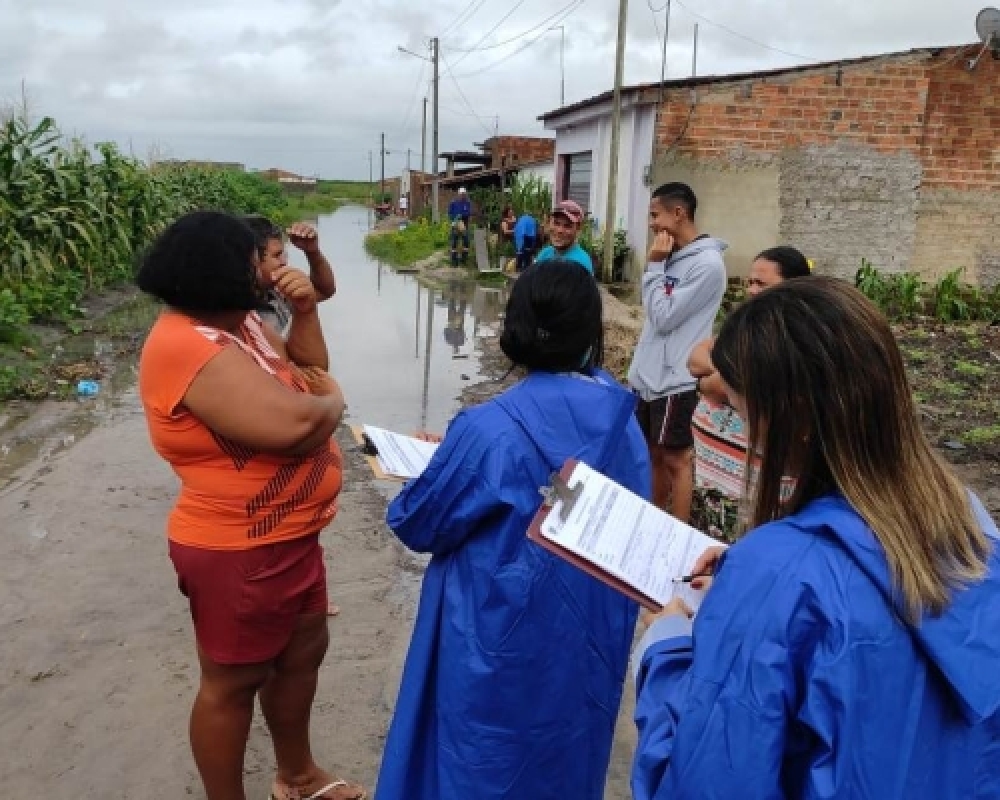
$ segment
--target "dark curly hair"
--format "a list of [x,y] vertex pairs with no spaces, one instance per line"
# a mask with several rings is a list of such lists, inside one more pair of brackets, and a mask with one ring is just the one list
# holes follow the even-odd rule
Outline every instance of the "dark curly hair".
[[602,364],[603,354],[602,300],[594,277],[578,263],[563,259],[554,259],[533,266],[519,277],[513,287],[507,304],[503,331],[500,338],[500,348],[514,364],[532,370],[552,372],[587,371]]
[[255,235],[243,221],[229,214],[212,211],[198,211],[183,216],[170,225],[154,242],[142,257],[137,277],[137,286],[144,292],[175,308],[187,311],[217,312],[222,311],[252,310],[258,307],[262,298],[254,257],[256,246]]

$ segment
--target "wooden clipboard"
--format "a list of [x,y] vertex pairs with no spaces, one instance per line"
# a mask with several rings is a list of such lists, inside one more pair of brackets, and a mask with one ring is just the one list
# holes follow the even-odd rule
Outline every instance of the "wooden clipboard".
[[[405,483],[406,479],[398,476],[390,475],[384,472],[378,460],[375,456],[370,456],[362,452],[362,456],[370,466],[377,480]],[[355,440],[361,449],[364,447],[364,431],[362,426],[349,426]]]
[[[618,591],[652,612],[663,610],[660,604],[618,578],[612,575],[602,568],[570,551],[545,536],[541,528],[543,522],[554,509],[546,500],[533,519],[527,533],[527,538],[544,549],[575,566],[605,584]],[[568,483],[578,462],[574,459],[568,459],[558,474],[564,482]]]

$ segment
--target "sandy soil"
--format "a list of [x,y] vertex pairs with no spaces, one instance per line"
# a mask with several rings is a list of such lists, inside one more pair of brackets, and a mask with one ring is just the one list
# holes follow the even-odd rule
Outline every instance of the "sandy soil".
[[[0,792],[10,797],[145,798],[203,797],[186,741],[187,716],[197,679],[190,622],[165,551],[163,523],[175,492],[175,478],[151,451],[134,394],[101,426],[60,455],[29,464],[0,498],[4,534],[0,545],[0,731]],[[315,749],[325,766],[352,779],[373,782],[410,622],[418,565],[400,549],[382,523],[385,501],[368,480],[369,471],[344,438],[347,469],[341,514],[324,536],[332,595],[343,611],[331,624],[332,646],[324,667],[314,715]],[[246,765],[249,797],[266,798],[274,766],[266,730],[258,723],[252,732]]]
[[[128,393],[93,431],[27,464],[0,495],[0,638],[0,792],[8,795],[140,800],[204,796],[188,750],[187,717],[197,680],[191,626],[166,553],[163,524],[175,493],[175,478],[151,450],[135,393]],[[332,597],[343,611],[331,623],[332,645],[322,672],[313,725],[315,750],[324,765],[337,773],[373,786],[410,633],[422,564],[397,544],[383,524],[385,499],[346,433],[340,432],[346,471],[340,514],[324,535]],[[266,798],[274,766],[267,732],[259,718],[252,732],[246,763],[248,797]],[[56,437],[63,424],[78,412],[75,403],[49,403],[4,440]],[[626,800],[633,726],[625,709],[607,796],[611,800]],[[498,383],[480,386],[482,395],[495,393]]]

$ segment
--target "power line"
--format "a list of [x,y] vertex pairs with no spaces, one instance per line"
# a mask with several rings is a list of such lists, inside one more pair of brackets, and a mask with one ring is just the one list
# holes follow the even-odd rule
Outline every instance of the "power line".
[[788,51],[766,44],[715,21],[693,10],[680,0],[674,0],[677,4],[692,16],[737,38],[762,48],[768,50],[791,57],[808,61],[816,62],[820,59]]
[[451,66],[446,57],[441,56],[445,63],[446,70],[459,95],[469,110],[486,132],[489,137],[494,134],[476,112],[458,83]]
[[397,133],[397,137],[402,135],[405,131],[415,108],[419,97],[421,96],[421,87],[427,64],[425,60],[421,65],[416,84],[412,93],[410,104],[404,116],[403,121]]
[[467,52],[459,58],[456,64],[460,63],[485,42],[524,4],[527,0],[517,0],[513,7],[471,48],[470,52]]
[[575,3],[568,7],[567,11],[551,25],[536,36],[511,53],[493,62],[485,67],[456,77],[461,78],[473,77],[488,72],[497,67],[528,49],[546,36],[549,32],[558,28],[560,24],[564,21],[583,5],[584,0],[578,0]]
[[438,37],[442,38],[461,25],[468,21],[484,4],[487,0],[472,0],[464,11],[459,14],[452,22]]
[[558,11],[554,14],[531,28],[519,34],[501,42],[474,48],[457,48],[453,47],[449,48],[451,51],[461,53],[485,52],[491,50],[501,48],[518,41],[531,35],[543,27],[548,25],[567,10],[582,0],[573,0],[569,4]]
[[[456,109],[440,106],[441,110],[457,116],[468,117],[474,117],[479,115],[467,111],[463,111]],[[492,117],[496,117],[496,115],[486,115],[487,118]]]

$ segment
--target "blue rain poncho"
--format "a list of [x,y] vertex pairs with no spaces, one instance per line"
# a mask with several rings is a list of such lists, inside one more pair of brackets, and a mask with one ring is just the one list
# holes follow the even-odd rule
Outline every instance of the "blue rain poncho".
[[602,372],[596,380],[535,372],[518,385],[489,402],[457,415],[426,472],[405,487],[388,510],[388,524],[408,548],[433,555],[425,574],[416,621],[376,789],[376,800],[492,800],[501,798],[599,800],[602,796],[637,613],[633,602],[528,540],[525,534],[542,500],[539,490],[568,457],[577,457],[643,497],[649,497],[651,478],[647,450],[634,417],[634,397]]
[[[658,619],[638,647],[637,718],[640,736],[632,780],[635,800],[826,798],[870,798],[874,800],[951,800],[1000,797],[1000,561],[995,548],[985,581],[956,593],[952,604],[940,618],[925,617],[917,628],[905,623],[897,612],[885,554],[871,530],[841,496],[816,500],[796,515],[755,530],[729,550],[693,626],[693,638],[679,629],[690,624],[681,616]],[[996,544],[997,529],[976,499],[973,504],[984,530]]]

